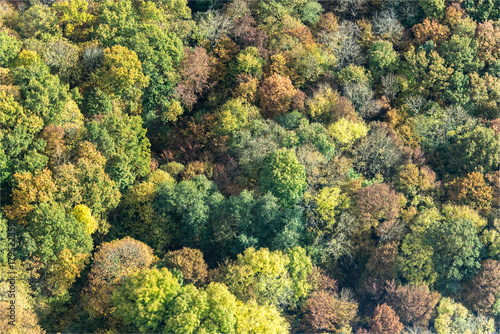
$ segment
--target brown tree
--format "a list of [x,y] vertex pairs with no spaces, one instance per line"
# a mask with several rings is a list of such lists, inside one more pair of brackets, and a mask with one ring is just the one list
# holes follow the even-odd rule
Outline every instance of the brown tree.
[[500,291],[500,262],[491,259],[487,259],[482,264],[481,269],[472,280],[471,282],[465,285],[463,295],[464,303],[476,312],[486,315],[492,311],[493,305]]
[[211,61],[205,49],[200,47],[196,47],[191,50],[188,48],[184,48],[185,55],[182,61],[179,69],[182,79],[175,90],[180,96],[181,100],[187,108],[191,109],[201,95],[208,87],[208,81],[211,69]]
[[284,77],[278,74],[274,74],[264,80],[259,90],[260,104],[263,110],[263,115],[268,118],[274,118],[287,112],[289,108],[296,91],[293,86],[291,81],[288,77]]
[[382,280],[387,280],[395,278],[396,268],[396,263],[398,252],[398,245],[394,242],[392,242],[378,247],[368,261],[366,267],[371,277],[376,277]]
[[174,268],[182,272],[183,278],[185,284],[194,284],[198,286],[203,285],[206,281],[208,273],[208,267],[203,258],[203,254],[200,250],[184,247],[183,249],[169,252],[165,255],[165,262],[168,268]]
[[370,333],[377,334],[400,334],[404,326],[399,320],[398,316],[391,307],[384,303],[384,304],[377,306],[374,313],[374,316],[370,324]]
[[500,56],[500,27],[494,26],[491,21],[486,21],[478,24],[475,37],[478,42],[478,48],[477,55],[480,60],[484,61],[489,64],[493,64]]
[[475,209],[484,213],[488,212],[493,199],[493,188],[487,184],[483,174],[476,172],[472,172],[465,176],[457,178],[448,183],[446,188],[447,188],[449,199],[460,204],[468,205]]
[[427,17],[423,22],[414,26],[412,30],[415,36],[415,42],[418,44],[423,44],[431,39],[435,44],[439,44],[445,40],[449,37],[450,31],[448,27],[444,25],[439,24],[439,20],[429,20]]
[[392,281],[387,283],[385,301],[396,313],[399,316],[400,320],[405,326],[414,325],[424,328],[428,326],[436,305],[442,296],[437,292],[430,292],[428,286],[423,284],[417,285],[396,286],[396,282]]
[[384,183],[375,184],[358,190],[356,194],[356,207],[361,218],[363,218],[365,222],[365,227],[369,227],[372,226],[377,227],[380,222],[394,220],[399,217],[401,209],[401,196],[392,189],[391,189],[389,185]]
[[124,278],[145,268],[149,268],[157,259],[153,254],[153,250],[145,244],[129,237],[102,244],[94,255],[94,259],[89,276],[88,285],[85,289],[83,298],[85,308],[93,317],[109,316],[112,310],[111,296],[116,286],[122,283]]
[[304,331],[311,332],[331,331],[336,332],[348,326],[356,315],[358,306],[357,303],[337,297],[335,295],[325,291],[313,292],[306,303],[304,310],[305,315],[302,321],[302,326]]
[[234,27],[232,31],[231,36],[236,43],[243,49],[247,47],[252,46],[256,47],[263,56],[265,57],[267,53],[265,47],[267,40],[267,34],[263,31],[259,30],[255,21],[252,16],[245,16],[236,19],[234,23]]

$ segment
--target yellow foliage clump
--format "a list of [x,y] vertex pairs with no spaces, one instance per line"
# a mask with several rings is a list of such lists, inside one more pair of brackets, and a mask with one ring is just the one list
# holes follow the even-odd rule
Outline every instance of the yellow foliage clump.
[[87,205],[81,204],[75,206],[72,211],[73,215],[75,216],[77,220],[85,225],[85,229],[88,234],[90,235],[94,233],[97,229],[98,228],[98,224],[94,217],[92,215],[91,209],[86,206]]

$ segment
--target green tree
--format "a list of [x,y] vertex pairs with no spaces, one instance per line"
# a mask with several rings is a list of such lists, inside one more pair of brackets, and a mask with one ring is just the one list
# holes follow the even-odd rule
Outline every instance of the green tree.
[[42,139],[36,138],[43,127],[43,122],[42,118],[23,108],[21,104],[14,100],[13,95],[8,95],[4,92],[0,92],[0,122],[2,125],[2,130],[0,134],[0,159],[1,175],[0,179],[4,198],[6,198],[13,188],[14,174],[23,172],[38,173],[47,165],[48,157],[42,154],[46,144]]
[[429,1],[419,1],[419,6],[424,10],[425,16],[432,19],[436,18],[437,19],[441,19],[443,16],[446,5],[445,4],[445,0],[431,0]]
[[434,328],[438,334],[453,333],[451,334],[460,333],[476,333],[485,334],[494,332],[494,320],[485,318],[477,317],[477,318],[469,312],[466,307],[459,303],[454,301],[450,298],[446,297],[447,298],[442,298],[437,308],[437,317],[434,324]]
[[243,254],[238,254],[238,258],[234,264],[231,264],[224,268],[222,280],[228,287],[230,291],[236,295],[240,300],[247,301],[254,298],[260,305],[264,305],[268,303],[278,307],[283,307],[290,304],[293,293],[293,283],[287,269],[290,259],[280,251],[270,252],[267,248],[262,248],[256,251],[253,247],[249,247]]
[[65,206],[67,210],[72,209],[74,205],[84,204],[92,210],[92,214],[96,219],[99,226],[99,233],[106,233],[110,225],[107,222],[109,212],[116,208],[120,200],[121,194],[115,183],[105,171],[106,160],[93,144],[87,141],[83,141],[79,145],[76,152],[77,156],[74,164],[67,164],[59,166],[54,169],[54,180],[58,187],[58,191],[55,195],[58,202]]
[[36,244],[36,250],[33,252],[44,262],[55,261],[59,253],[65,249],[69,249],[72,254],[85,253],[89,253],[93,247],[93,242],[91,237],[85,230],[85,225],[77,220],[74,215],[66,213],[63,207],[56,203],[42,203],[31,212],[28,216],[28,222],[27,231],[34,240]]
[[320,19],[320,15],[324,10],[320,3],[319,3],[315,1],[309,1],[304,4],[304,5],[301,10],[301,19],[304,23],[309,24],[314,24],[318,23]]
[[142,95],[142,90],[147,87],[149,78],[143,74],[142,65],[138,58],[136,53],[122,46],[118,45],[104,50],[104,56],[102,65],[93,76],[92,80],[96,86],[108,94],[117,99],[127,112],[136,113],[139,107],[140,99]]
[[[164,9],[157,8],[157,2],[136,2],[127,0],[118,2],[112,1],[107,1],[101,4],[97,18],[98,25],[95,31],[96,38],[106,47],[117,45],[125,46],[130,50],[135,51],[141,63],[144,74],[149,77],[149,84],[144,92],[142,104],[143,108],[142,115],[146,123],[153,123],[159,119],[164,123],[176,120],[183,112],[180,102],[174,99],[174,91],[180,77],[174,69],[181,61],[184,55],[182,41],[172,32],[167,28],[178,21],[179,17],[189,17],[188,10],[182,1],[176,2],[176,5],[165,2],[158,5]],[[176,29],[184,35],[188,30],[180,29]]]
[[484,246],[480,241],[474,225],[470,219],[446,219],[442,223],[434,225],[427,234],[428,243],[434,248],[433,260],[435,265],[435,269],[438,275],[437,286],[444,293],[449,294],[457,293],[460,289],[459,282],[463,280],[471,277],[479,271],[480,267],[480,261],[483,251]]
[[408,89],[412,92],[433,98],[438,98],[445,90],[449,85],[448,81],[454,70],[453,68],[447,66],[445,59],[442,58],[435,49],[433,41],[429,41],[416,50],[412,45],[409,50],[405,55],[406,60],[404,73],[408,79]]
[[454,33],[450,39],[442,43],[440,53],[447,62],[449,67],[453,67],[455,71],[462,71],[466,73],[478,72],[484,67],[484,63],[477,56],[477,42],[476,40],[466,36],[460,36]]
[[238,306],[236,314],[237,321],[236,328],[236,333],[246,334],[255,333],[284,334],[289,333],[289,325],[286,320],[275,307],[266,305],[260,306],[253,300],[246,303],[238,302]]
[[307,186],[306,180],[305,167],[298,161],[294,152],[286,149],[280,149],[269,154],[266,158],[261,176],[261,184],[264,190],[269,191],[280,200],[284,206],[293,206],[302,195]]
[[396,70],[398,66],[399,62],[399,57],[396,51],[393,50],[393,46],[391,42],[385,41],[378,41],[373,43],[371,47],[368,51],[367,57],[368,63],[369,68],[375,79],[379,78],[386,74]]
[[16,58],[19,53],[21,48],[22,42],[18,40],[14,37],[10,36],[6,30],[5,30],[0,33],[0,67],[6,67]]
[[69,92],[69,86],[61,85],[58,77],[50,74],[49,67],[37,61],[32,64],[27,66],[20,66],[13,69],[13,74],[14,84],[20,87],[20,99],[24,108],[30,110],[32,114],[41,117],[46,125],[52,124],[61,125],[62,120],[62,116],[65,112],[67,106],[71,99]]
[[113,293],[112,300],[113,304],[116,308],[114,314],[122,318],[127,324],[132,324],[139,332],[158,332],[161,328],[162,323],[166,317],[168,308],[172,305],[174,299],[179,292],[181,286],[178,280],[168,269],[164,268],[160,270],[153,267],[153,269],[145,269],[127,277],[124,283]]
[[106,171],[116,183],[120,189],[125,189],[133,183],[136,178],[144,176],[148,173],[150,165],[150,143],[146,136],[146,130],[142,126],[142,119],[138,116],[130,116],[123,114],[114,113],[105,116],[101,119],[91,121],[87,126],[88,131],[87,136],[89,140],[97,146],[107,160],[106,167]]
[[451,174],[457,174],[468,173],[476,171],[482,173],[488,172],[496,168],[499,163],[500,145],[498,137],[492,129],[481,126],[477,126],[473,130],[458,135],[454,137],[450,146],[444,157],[446,165],[446,170]]

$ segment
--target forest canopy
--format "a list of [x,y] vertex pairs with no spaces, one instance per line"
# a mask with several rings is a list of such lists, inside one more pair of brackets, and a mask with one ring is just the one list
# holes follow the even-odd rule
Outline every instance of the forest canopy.
[[492,334],[500,331],[500,13],[499,0],[317,0],[6,0],[0,2],[0,240],[0,333],[354,333],[358,334],[475,333]]

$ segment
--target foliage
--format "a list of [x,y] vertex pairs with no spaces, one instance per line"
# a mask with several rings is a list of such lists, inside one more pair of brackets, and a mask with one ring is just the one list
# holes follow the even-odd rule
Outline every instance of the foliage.
[[0,2],[0,237],[1,241],[0,304],[9,303],[9,273],[16,272],[16,328],[1,326],[0,332],[64,332],[87,333],[136,332],[217,333],[354,332],[361,333],[490,333],[500,312],[498,260],[500,255],[500,170],[500,36],[498,0],[369,1],[365,0],[311,1],[303,0],[224,1],[150,0],[25,0]]
[[295,94],[295,90],[289,78],[288,77],[284,77],[278,74],[274,74],[266,79],[265,78],[259,90],[260,105],[264,116],[270,118],[274,118],[279,115],[284,114],[288,111],[292,98]]
[[142,126],[142,119],[138,116],[129,116],[125,114],[110,114],[105,116],[101,119],[90,122],[87,127],[88,131],[87,135],[90,142],[94,143],[107,160],[106,167],[106,171],[115,182],[120,189],[124,189],[131,185],[137,177],[145,176],[149,170],[150,160],[149,150],[150,144],[146,135],[146,131]]
[[159,270],[155,268],[153,269],[144,269],[127,277],[122,285],[113,293],[112,300],[113,304],[116,308],[114,314],[121,317],[125,322],[131,324],[141,332],[150,332],[158,330],[167,312],[167,308],[172,304],[173,300],[178,293],[181,287],[178,280],[170,271],[165,268]]
[[295,154],[293,151],[282,149],[271,153],[266,157],[261,177],[261,183],[264,189],[274,194],[284,206],[292,206],[300,197],[306,188],[307,184],[305,180],[306,176],[304,167],[297,159]]
[[203,254],[199,250],[187,248],[186,247],[180,250],[169,252],[165,255],[165,262],[167,267],[176,269],[182,272],[183,281],[187,284],[203,285],[208,275],[208,268],[203,258]]
[[377,306],[374,312],[374,316],[371,323],[370,328],[370,332],[377,334],[393,333],[400,334],[403,328],[403,323],[399,322],[399,318],[393,310],[386,304],[377,305]]
[[103,316],[109,317],[112,310],[112,306],[111,297],[114,290],[123,283],[125,278],[143,269],[150,267],[156,260],[150,247],[140,242],[129,237],[102,244],[97,248],[89,275],[88,281],[88,285],[85,289],[84,302],[84,306],[91,316],[97,318]]

